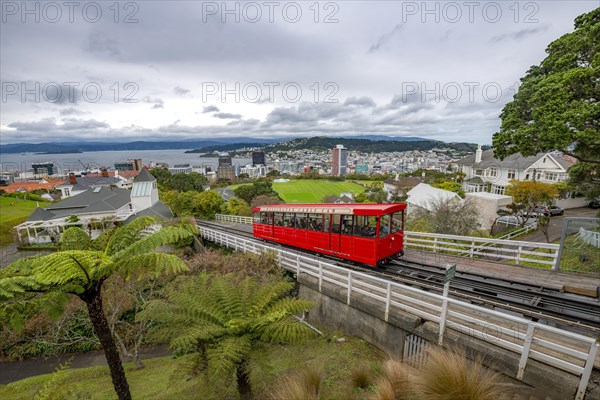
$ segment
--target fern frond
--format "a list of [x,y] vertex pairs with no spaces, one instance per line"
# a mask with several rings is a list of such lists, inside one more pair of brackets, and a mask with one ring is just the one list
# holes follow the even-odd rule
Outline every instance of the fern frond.
[[82,229],[78,227],[70,227],[66,229],[61,237],[61,251],[72,250],[88,250],[90,247],[90,239],[87,233]]
[[228,337],[223,339],[218,342],[207,347],[207,355],[209,367],[217,376],[224,377],[228,377],[235,372],[238,364],[247,357],[251,349],[252,340],[248,334],[240,337]]
[[141,254],[125,258],[106,266],[104,269],[98,269],[99,276],[107,275],[111,272],[116,272],[125,279],[128,279],[135,275],[150,277],[157,277],[163,274],[167,274],[184,272],[189,270],[186,264],[178,257],[172,254],[158,253],[149,253],[145,254]]
[[25,293],[29,290],[33,290],[38,288],[39,286],[33,277],[29,276],[16,276],[10,277],[0,278],[0,300],[7,300],[13,298],[19,294]]
[[78,285],[86,286],[91,283],[97,266],[110,263],[111,259],[99,252],[78,250],[70,250],[51,254],[43,257],[35,261],[32,273],[38,283],[45,285],[61,285],[74,283]]
[[314,333],[311,329],[291,318],[289,318],[264,326],[259,337],[261,341],[269,343],[298,343],[314,335]]
[[188,238],[192,237],[191,233],[184,229],[176,227],[165,227],[140,239],[112,255],[113,260],[117,261],[148,252],[153,251],[165,245],[176,244]]
[[111,237],[107,245],[105,253],[111,255],[113,255],[129,247],[144,236],[144,235],[152,225],[159,224],[156,218],[147,216],[143,216],[135,219],[126,225],[117,228]]
[[255,293],[252,299],[250,309],[250,314],[255,315],[259,315],[272,304],[272,303],[291,291],[294,286],[291,282],[281,281],[271,285],[264,286],[256,293]]

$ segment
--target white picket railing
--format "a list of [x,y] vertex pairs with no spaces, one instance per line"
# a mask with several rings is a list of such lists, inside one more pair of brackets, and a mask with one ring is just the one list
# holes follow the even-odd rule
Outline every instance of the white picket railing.
[[556,244],[500,239],[496,239],[460,236],[417,232],[405,231],[405,248],[472,258],[481,258],[495,260],[504,260],[513,261],[518,265],[529,262],[548,265],[555,269],[557,268],[557,258],[560,245]]
[[[545,243],[472,237],[405,231],[404,239],[406,248],[437,253],[442,253],[464,257],[512,261],[519,265],[528,262],[547,265],[557,270],[557,260],[559,245]],[[217,214],[215,219],[219,221],[252,224],[253,218],[221,214]]]
[[590,231],[586,230],[582,227],[580,227],[578,234],[579,238],[586,243],[593,246],[600,248],[600,232]]
[[[320,292],[324,284],[330,284],[345,289],[348,304],[358,301],[357,296],[363,296],[372,299],[381,307],[384,321],[388,321],[390,313],[400,310],[484,341],[507,350],[520,354],[520,360],[516,368],[516,378],[521,380],[529,359],[533,359],[580,377],[580,382],[575,399],[582,400],[584,396],[600,343],[595,339],[496,311],[401,284],[340,267],[328,262],[256,240],[244,238],[218,230],[200,226],[203,238],[237,250],[255,253],[268,252],[276,252],[281,267],[295,273],[299,276],[303,274],[317,280]],[[444,318],[442,311],[442,305],[445,300],[449,304]]]

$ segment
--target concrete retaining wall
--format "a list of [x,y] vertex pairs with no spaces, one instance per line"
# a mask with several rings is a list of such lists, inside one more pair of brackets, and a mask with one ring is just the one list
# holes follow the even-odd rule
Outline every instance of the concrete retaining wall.
[[[438,327],[436,323],[426,322],[415,316],[395,310],[389,314],[389,323],[384,320],[385,311],[380,303],[375,303],[367,297],[353,295],[351,305],[347,305],[347,295],[344,289],[323,282],[321,293],[319,291],[317,279],[301,274],[298,278],[300,285],[300,297],[311,301],[316,305],[308,314],[308,320],[333,328],[339,329],[349,334],[362,338],[386,352],[391,356],[402,357],[405,338],[409,334],[414,334],[432,343],[437,343]],[[505,375],[518,389],[519,394],[523,393],[526,398],[554,399],[558,400],[573,399],[579,384],[579,378],[534,360],[529,359],[522,382],[512,378],[516,376],[520,355],[447,328],[444,338],[444,347],[462,347],[472,356],[477,354],[483,356],[484,362]],[[600,387],[590,391],[588,400],[600,400]]]

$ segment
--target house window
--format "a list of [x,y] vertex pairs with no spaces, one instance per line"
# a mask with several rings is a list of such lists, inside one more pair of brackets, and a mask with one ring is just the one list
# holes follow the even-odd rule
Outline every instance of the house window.
[[492,191],[494,194],[503,195],[505,190],[505,186],[495,185],[494,185],[492,189]]
[[545,175],[545,179],[551,181],[558,181],[559,174],[558,173],[554,173],[546,172]]
[[490,177],[496,177],[497,175],[497,169],[494,167],[490,168],[489,167],[486,171],[486,175]]
[[474,174],[476,176],[482,176],[483,174],[483,170],[481,169],[475,169]]
[[542,163],[545,164],[546,163],[546,159],[545,156],[542,160]]
[[525,180],[529,180],[530,176],[530,175],[528,172],[525,177]]
[[511,169],[509,170],[508,171],[507,176],[509,180],[511,179],[515,179],[516,175],[516,174],[515,170]]
[[68,188],[64,188],[65,197],[69,197],[70,195],[70,189]]

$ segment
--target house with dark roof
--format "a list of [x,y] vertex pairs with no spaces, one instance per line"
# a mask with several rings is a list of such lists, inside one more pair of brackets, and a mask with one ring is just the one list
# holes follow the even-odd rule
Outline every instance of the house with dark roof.
[[388,179],[384,181],[383,191],[384,189],[388,196],[387,198],[389,202],[395,198],[399,198],[406,197],[408,192],[415,187],[421,183],[422,183],[422,179],[418,177],[402,177],[396,176],[396,179]]
[[104,171],[100,174],[90,174],[77,177],[74,173],[70,173],[67,181],[56,187],[56,188],[61,190],[62,198],[65,198],[78,195],[90,189],[101,187],[107,187],[114,186],[122,188],[125,187],[124,180],[114,176],[109,176],[108,171]]
[[80,226],[89,233],[92,238],[97,237],[102,231],[111,227],[117,222],[126,223],[140,216],[155,216],[161,219],[171,219],[173,215],[169,207],[159,201],[156,179],[146,170],[142,170],[134,180],[132,189],[121,188],[114,186],[100,186],[88,188],[75,196],[68,197],[45,208],[37,208],[25,222],[15,227],[21,243],[37,243],[58,242],[65,229],[71,226]]
[[480,144],[475,153],[457,162],[466,176],[462,187],[466,193],[488,191],[495,194],[503,195],[506,187],[512,180],[534,180],[549,183],[565,182],[568,178],[568,168],[576,162],[576,160],[559,152],[541,153],[527,157],[516,154],[511,155],[502,160],[495,158],[492,149],[483,151]]

